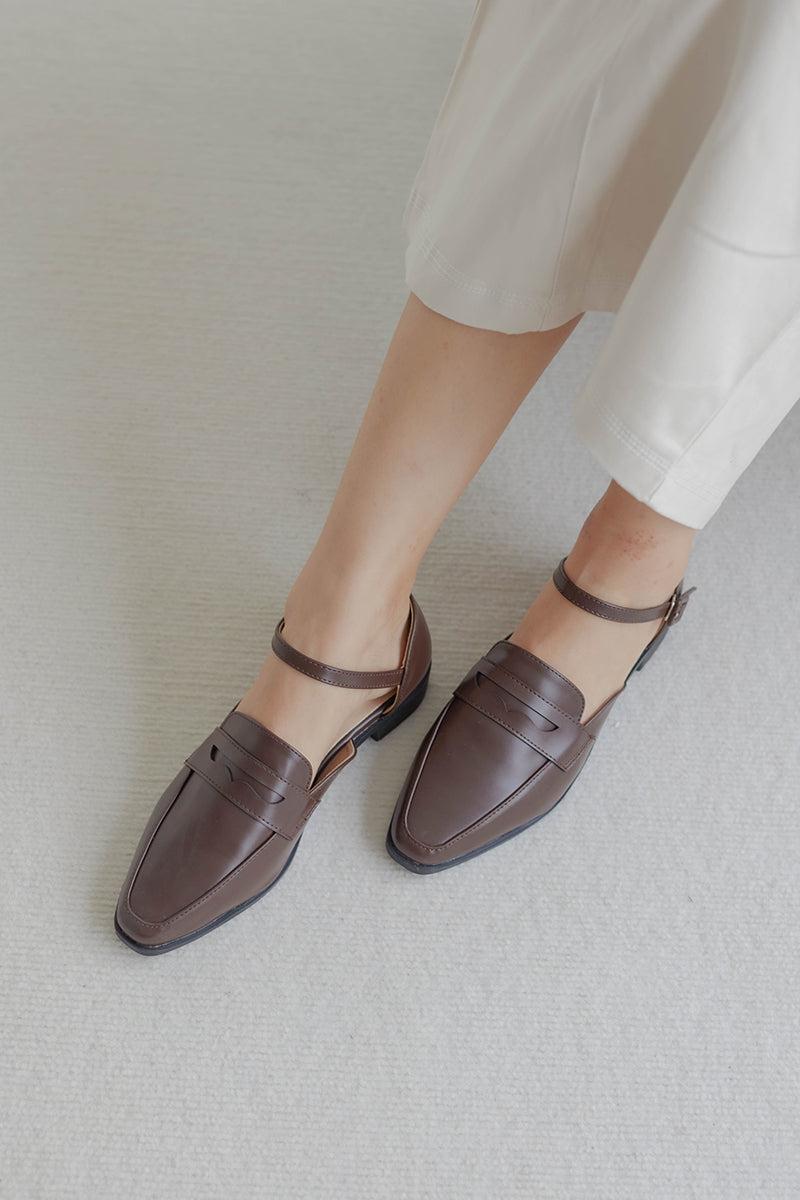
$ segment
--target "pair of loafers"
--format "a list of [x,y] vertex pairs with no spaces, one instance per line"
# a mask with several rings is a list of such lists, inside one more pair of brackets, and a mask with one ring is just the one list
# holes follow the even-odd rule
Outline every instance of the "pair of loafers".
[[[114,929],[127,946],[145,956],[169,952],[211,931],[263,897],[290,866],[307,823],[325,793],[367,738],[380,740],[421,704],[430,675],[431,637],[422,610],[412,594],[402,662],[398,668],[377,672],[350,671],[317,661],[290,646],[282,636],[283,620],[275,628],[271,648],[288,665],[321,682],[352,688],[393,688],[391,695],[333,746],[314,774],[306,757],[258,722],[234,708],[187,759],[158,802],[140,839],[117,903]],[[552,578],[565,598],[602,618],[625,622],[661,620],[661,624],[620,687],[587,722],[581,723],[585,702],[579,689],[550,665],[505,638],[491,647],[466,674],[425,736],[408,771],[387,833],[387,849],[395,860],[414,873],[429,873],[455,866],[509,839],[554,809],[585,765],[599,732],[632,673],[643,666],[684,611],[690,593],[679,584],[667,602],[654,608],[632,609],[610,604],[584,591],[567,578],[562,560]]]

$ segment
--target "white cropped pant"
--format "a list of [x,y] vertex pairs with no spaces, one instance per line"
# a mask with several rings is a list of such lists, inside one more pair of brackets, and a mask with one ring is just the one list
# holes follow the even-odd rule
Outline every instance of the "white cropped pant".
[[589,450],[620,485],[661,514],[701,529],[800,394],[800,0],[477,0],[456,65],[404,210],[406,285],[429,307],[461,323],[512,333],[553,328],[586,309],[616,312],[612,329],[574,405],[576,428]]

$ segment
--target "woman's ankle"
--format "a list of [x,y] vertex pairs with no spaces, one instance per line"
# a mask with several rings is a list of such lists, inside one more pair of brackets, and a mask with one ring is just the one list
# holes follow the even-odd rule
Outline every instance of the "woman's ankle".
[[566,573],[571,580],[588,592],[610,602],[632,607],[647,607],[666,599],[684,576],[696,530],[663,516],[636,499],[612,481],[585,521],[565,564]]
[[409,613],[409,598],[414,578],[383,578],[363,572],[318,571],[310,562],[301,572],[289,593],[284,610],[286,639],[305,653],[336,665],[365,669],[391,668],[399,663],[404,645]]

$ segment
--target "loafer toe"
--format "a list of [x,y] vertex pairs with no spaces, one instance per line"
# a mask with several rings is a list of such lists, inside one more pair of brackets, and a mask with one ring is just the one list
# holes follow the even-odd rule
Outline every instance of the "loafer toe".
[[478,839],[491,838],[493,826],[502,832],[519,821],[513,810],[520,790],[530,780],[533,769],[531,747],[509,736],[505,729],[487,721],[484,715],[455,696],[450,699],[423,742],[412,765],[392,821],[390,836],[396,850],[422,868],[434,869],[468,853]]
[[565,793],[589,756],[597,729],[609,711],[583,726],[579,723],[585,701],[576,686],[537,657],[505,639],[495,644],[468,672],[429,731],[414,760],[397,803],[387,837],[387,850],[400,864],[422,874],[455,865],[504,841],[547,813]]
[[[116,931],[128,945],[145,953],[159,953],[200,936],[259,897],[281,876],[299,839],[281,835],[267,823],[271,798],[277,807],[283,798],[272,794],[256,778],[249,778],[223,753],[231,744],[223,739],[235,733],[242,754],[258,740],[262,760],[269,757],[271,734],[235,710],[193,754],[162,796],[143,835],[119,897],[115,917]],[[306,786],[311,766],[297,753],[281,748],[281,761],[275,765],[289,783],[293,776],[297,793]],[[289,794],[290,803],[297,803],[297,796]],[[219,792],[222,785],[230,795]]]

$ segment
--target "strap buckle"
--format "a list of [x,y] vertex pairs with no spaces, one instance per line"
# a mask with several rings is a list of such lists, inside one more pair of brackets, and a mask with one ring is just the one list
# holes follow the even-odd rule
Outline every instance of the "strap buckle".
[[668,626],[675,624],[681,619],[685,610],[689,597],[697,588],[694,586],[683,592],[679,592],[680,584],[670,598],[669,605],[664,617],[664,623]]

